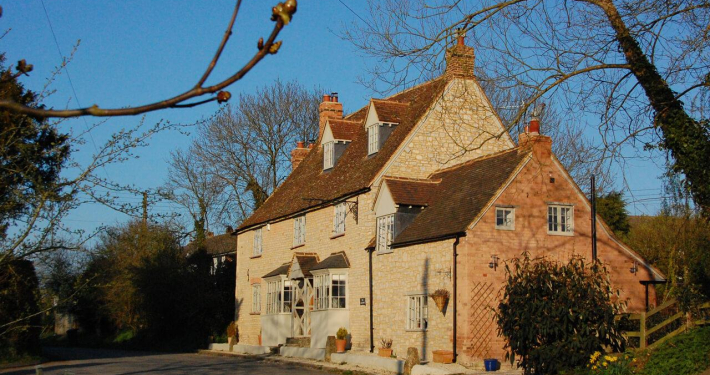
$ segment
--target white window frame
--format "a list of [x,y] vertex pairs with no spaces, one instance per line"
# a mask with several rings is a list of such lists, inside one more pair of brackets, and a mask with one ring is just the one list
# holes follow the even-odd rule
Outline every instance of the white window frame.
[[373,124],[368,127],[368,155],[369,155],[379,152],[379,128],[380,124]]
[[300,215],[302,216],[294,217],[293,247],[298,246],[305,244],[306,240],[306,215]]
[[392,252],[391,245],[394,236],[395,226],[395,214],[391,214],[378,217],[377,220],[376,245],[378,253],[387,253]]
[[285,276],[279,276],[279,277],[266,280],[267,285],[266,308],[266,314],[291,313],[291,305],[293,294],[291,280],[285,278]]
[[334,167],[334,141],[330,141],[323,144],[323,169],[326,170]]
[[[501,230],[515,230],[515,207],[496,207],[495,216],[496,223],[495,224],[495,228]],[[506,217],[506,212],[508,214]]]
[[261,312],[261,284],[257,283],[253,284],[252,285],[252,310],[251,312],[255,314],[260,314]]
[[574,208],[572,205],[558,204],[549,204],[547,212],[547,233],[553,235],[566,235],[571,236],[574,232]]
[[327,271],[322,273],[314,273],[314,310],[343,309],[348,309],[348,304],[347,298],[348,294],[348,276],[346,272],[331,271]]
[[334,234],[341,234],[345,233],[346,228],[347,204],[346,202],[342,202],[335,205],[334,208],[333,233]]
[[259,256],[263,254],[263,230],[262,232],[263,227],[259,228],[254,231],[253,248],[253,256]]
[[406,325],[405,329],[408,331],[426,331],[428,327],[428,296],[425,294],[417,294],[413,295],[408,295],[407,298]]

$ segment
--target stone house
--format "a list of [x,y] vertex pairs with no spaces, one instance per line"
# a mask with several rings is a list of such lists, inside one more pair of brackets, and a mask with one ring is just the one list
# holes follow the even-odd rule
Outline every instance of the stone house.
[[[325,95],[320,107],[320,135],[316,145],[299,144],[292,154],[293,172],[256,212],[237,228],[237,317],[243,344],[276,346],[298,336],[315,350],[325,347],[326,339],[342,327],[348,328],[351,349],[365,351],[376,349],[381,338],[392,338],[394,353],[404,357],[407,347],[417,347],[425,360],[431,360],[433,350],[453,351],[459,364],[472,364],[487,356],[503,358],[503,341],[497,335],[489,306],[494,306],[504,279],[503,262],[524,252],[564,260],[575,254],[591,258],[591,226],[590,203],[552,153],[550,138],[540,134],[536,120],[520,137],[517,145],[504,127],[473,74],[474,51],[460,40],[447,51],[447,66],[444,75],[384,99],[373,99],[363,108],[345,117],[337,95]],[[663,276],[636,253],[616,239],[602,220],[597,220],[598,257],[611,268],[613,282],[634,311],[643,309],[647,297],[655,304],[655,294],[639,282],[663,280]],[[440,310],[429,295],[438,290],[449,291],[450,299]]]

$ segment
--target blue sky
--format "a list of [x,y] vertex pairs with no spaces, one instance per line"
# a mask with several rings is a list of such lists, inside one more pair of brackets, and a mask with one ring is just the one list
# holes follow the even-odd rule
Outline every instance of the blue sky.
[[[189,1],[184,0],[158,1],[57,1],[25,0],[4,3],[1,30],[11,30],[0,42],[9,66],[23,58],[35,66],[31,76],[21,79],[27,88],[41,90],[54,68],[62,62],[56,45],[67,56],[78,41],[82,41],[68,69],[79,101],[84,107],[94,104],[105,107],[145,104],[183,92],[194,85],[211,59],[223,33],[234,5],[233,0]],[[365,67],[369,62],[348,43],[336,35],[342,24],[354,21],[356,16],[339,1],[302,0],[293,21],[279,36],[285,42],[277,55],[269,56],[240,81],[228,88],[235,97],[240,93],[252,93],[257,87],[267,85],[277,78],[284,80],[296,79],[306,86],[318,86],[338,92],[347,112],[361,108],[373,94],[357,83],[357,77],[366,74]],[[232,74],[253,55],[259,37],[268,35],[274,25],[269,19],[274,1],[244,1],[232,37],[208,83],[213,83]],[[152,138],[150,147],[136,151],[139,158],[100,172],[111,179],[146,189],[159,187],[165,180],[169,151],[189,146],[191,136],[169,131]],[[626,177],[639,199],[660,196],[659,170],[648,163],[638,163],[627,169]],[[92,204],[81,209],[69,218],[71,224],[89,230],[99,224],[113,224],[126,221],[127,217],[99,205]],[[192,123],[215,112],[219,107],[213,103],[190,109],[163,110],[146,115],[145,123],[149,125],[162,119],[182,123]],[[87,157],[114,131],[135,126],[142,117],[113,118],[92,133],[93,140],[84,145],[78,156]],[[78,106],[65,72],[51,85],[56,91],[44,104],[55,107]],[[95,122],[94,118],[65,120],[60,126],[65,132],[72,128],[80,130]],[[653,200],[629,206],[633,214],[654,213],[660,202]],[[365,0],[349,1],[348,6],[364,16]],[[153,212],[171,212],[175,207],[165,201],[151,208]],[[138,202],[140,197],[125,195],[120,199],[125,202]],[[56,44],[47,19],[47,14],[56,35]]]

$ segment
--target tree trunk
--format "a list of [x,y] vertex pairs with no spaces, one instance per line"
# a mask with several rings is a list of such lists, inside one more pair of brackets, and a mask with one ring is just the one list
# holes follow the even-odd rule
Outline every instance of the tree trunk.
[[643,89],[655,113],[655,125],[663,132],[663,139],[662,146],[670,151],[672,156],[675,160],[674,170],[684,174],[689,188],[696,202],[700,207],[704,215],[710,214],[710,168],[707,168],[707,163],[710,159],[710,134],[708,121],[699,122],[690,117],[683,107],[683,103],[676,98],[675,94],[642,50],[640,46],[625,24],[612,0],[581,0],[600,7],[605,14],[616,34],[616,38],[634,75]]

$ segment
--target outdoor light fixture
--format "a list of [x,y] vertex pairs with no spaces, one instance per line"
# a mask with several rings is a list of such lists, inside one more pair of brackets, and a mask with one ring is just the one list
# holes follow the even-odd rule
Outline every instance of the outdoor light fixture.
[[492,255],[491,258],[492,258],[490,262],[489,263],[489,268],[496,270],[498,265],[498,261],[499,259],[496,255]]
[[632,274],[636,274],[638,271],[638,262],[636,261],[634,261],[632,267],[631,266],[630,271]]

